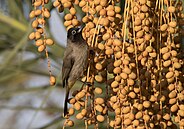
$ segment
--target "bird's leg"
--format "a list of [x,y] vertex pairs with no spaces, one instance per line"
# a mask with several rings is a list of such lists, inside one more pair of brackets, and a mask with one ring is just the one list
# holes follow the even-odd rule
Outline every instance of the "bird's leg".
[[79,79],[79,81],[86,85],[91,86],[93,85],[89,82],[86,82],[85,80],[85,82]]

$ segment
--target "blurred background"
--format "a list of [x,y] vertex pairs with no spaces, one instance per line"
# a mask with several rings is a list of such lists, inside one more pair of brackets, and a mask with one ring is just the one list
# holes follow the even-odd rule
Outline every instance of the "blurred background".
[[[65,89],[62,88],[59,81],[58,82],[55,87],[49,87],[49,78],[47,66],[47,61],[44,53],[39,53],[33,41],[28,41],[28,36],[32,31],[31,24],[30,26],[31,21],[29,18],[29,13],[32,9],[31,0],[0,0],[0,129],[37,129],[50,128],[54,129],[61,128],[62,123],[63,119],[60,117],[63,111],[63,102]],[[51,66],[52,72],[57,78],[59,80],[62,63],[62,58],[64,50],[64,46],[66,45],[66,32],[65,28],[63,24],[62,14],[58,14],[57,9],[52,9],[51,3],[48,7],[51,11],[51,17],[47,23],[47,37],[51,38],[55,40],[55,44],[49,48],[49,56],[51,60]]]
[[[31,21],[29,18],[29,13],[32,9],[31,0],[0,0],[0,129],[61,129],[64,120],[61,116],[63,112],[63,104],[65,89],[60,86],[60,81],[57,82],[55,87],[49,87],[49,77],[47,65],[47,61],[46,57],[44,53],[39,53],[33,41],[28,41],[28,36],[32,31],[31,25]],[[52,73],[56,76],[57,80],[60,80],[61,74],[62,59],[64,51],[64,47],[66,46],[66,30],[63,24],[63,13],[59,14],[57,10],[52,7],[51,3],[47,5],[51,12],[51,17],[47,23],[47,37],[51,38],[55,41],[55,45],[48,48],[49,52],[49,56],[51,61],[51,65]],[[81,128],[85,124],[78,121],[78,123],[75,122],[76,127]],[[74,90],[82,85],[78,82],[73,89]]]

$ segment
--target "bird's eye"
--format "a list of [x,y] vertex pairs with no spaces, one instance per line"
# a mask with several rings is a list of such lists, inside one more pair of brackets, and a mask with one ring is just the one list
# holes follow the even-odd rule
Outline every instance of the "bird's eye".
[[72,35],[75,35],[76,33],[76,31],[74,29],[72,32]]

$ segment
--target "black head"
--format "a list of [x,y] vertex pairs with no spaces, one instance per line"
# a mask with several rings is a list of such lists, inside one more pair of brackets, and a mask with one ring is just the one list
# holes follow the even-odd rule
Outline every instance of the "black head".
[[82,33],[83,27],[81,27],[73,28],[75,27],[71,28],[68,30],[67,37],[69,39],[73,42],[78,42],[83,40]]

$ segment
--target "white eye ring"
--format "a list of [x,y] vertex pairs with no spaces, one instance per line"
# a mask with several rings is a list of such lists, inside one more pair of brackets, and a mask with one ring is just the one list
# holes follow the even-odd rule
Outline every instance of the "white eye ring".
[[72,35],[75,35],[76,33],[76,31],[74,29],[72,32]]

